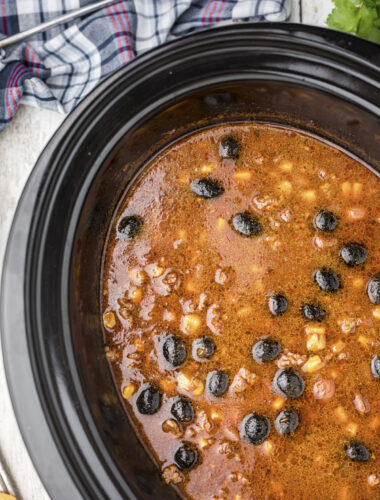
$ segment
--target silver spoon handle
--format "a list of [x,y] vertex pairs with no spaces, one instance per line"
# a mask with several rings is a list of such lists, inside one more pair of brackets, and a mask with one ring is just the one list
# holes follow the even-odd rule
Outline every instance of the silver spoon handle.
[[54,19],[40,24],[34,27],[2,39],[0,41],[0,49],[10,45],[24,40],[36,34],[47,30],[53,27],[63,23],[68,22],[74,19],[74,18],[82,16],[97,10],[106,5],[115,2],[115,0],[102,0],[95,3],[78,9],[72,12],[65,14]]

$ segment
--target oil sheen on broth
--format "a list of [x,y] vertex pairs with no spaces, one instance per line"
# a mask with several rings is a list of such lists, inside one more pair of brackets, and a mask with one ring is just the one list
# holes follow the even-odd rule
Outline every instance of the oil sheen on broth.
[[170,147],[148,165],[132,188],[125,194],[113,221],[105,251],[102,306],[106,353],[127,409],[156,460],[165,481],[174,485],[186,499],[326,499],[351,500],[380,498],[380,339],[380,211],[379,178],[355,159],[328,144],[293,130],[258,124],[229,124],[197,132]]

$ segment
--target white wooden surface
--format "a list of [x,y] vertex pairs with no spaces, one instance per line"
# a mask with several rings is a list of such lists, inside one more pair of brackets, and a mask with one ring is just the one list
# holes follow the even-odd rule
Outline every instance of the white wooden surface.
[[[7,236],[18,199],[31,170],[43,148],[63,120],[62,116],[56,113],[25,106],[21,106],[10,126],[0,136],[0,274]],[[1,417],[0,432],[0,455],[14,482],[20,499],[29,500],[48,500],[48,496],[44,489],[32,464],[24,445],[16,423],[8,393],[1,358],[0,363],[0,413]],[[292,21],[323,26],[326,18],[332,7],[330,0],[292,0],[293,5],[292,16]]]

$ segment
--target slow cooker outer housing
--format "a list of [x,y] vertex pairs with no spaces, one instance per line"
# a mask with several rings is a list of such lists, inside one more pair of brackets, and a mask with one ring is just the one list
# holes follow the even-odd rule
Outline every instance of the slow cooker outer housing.
[[178,497],[178,492],[164,484],[150,454],[139,440],[122,404],[105,357],[100,312],[100,273],[103,247],[112,215],[122,194],[148,160],[167,145],[195,129],[229,120],[256,120],[295,126],[333,141],[367,162],[375,172],[380,172],[380,136],[379,47],[363,40],[329,30],[301,25],[260,23],[233,25],[201,32],[162,46],[136,59],[103,82],[65,120],[38,160],[20,201],[9,238],[3,273],[1,305],[2,343],[7,378],[18,422],[32,458],[51,497],[55,499],[169,499]]

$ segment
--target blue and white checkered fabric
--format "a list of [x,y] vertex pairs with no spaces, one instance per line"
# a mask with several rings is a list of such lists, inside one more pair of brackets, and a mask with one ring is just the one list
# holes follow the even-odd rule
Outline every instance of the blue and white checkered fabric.
[[[0,131],[10,122],[21,100],[26,103],[67,113],[103,79],[122,65],[127,63],[137,55],[166,41],[221,22],[236,21],[286,21],[290,16],[290,0],[125,0],[113,3],[79,20],[52,29],[26,42],[5,49],[0,60]],[[17,33],[92,2],[94,0],[0,0],[0,37]]]

